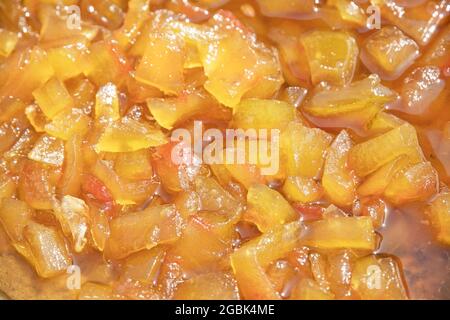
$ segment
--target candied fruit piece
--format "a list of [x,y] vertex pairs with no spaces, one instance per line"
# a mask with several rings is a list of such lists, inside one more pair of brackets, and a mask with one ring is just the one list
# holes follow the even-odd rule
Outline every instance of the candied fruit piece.
[[279,88],[283,82],[281,71],[276,51],[268,48],[256,41],[255,35],[241,28],[240,24],[234,16],[221,11],[213,16],[211,23],[213,30],[217,30],[209,40],[197,42],[197,47],[207,80],[204,86],[219,102],[229,107],[235,107],[244,95],[248,98],[270,98]]
[[366,257],[358,259],[354,264],[351,283],[352,287],[361,298],[365,300],[376,300],[380,299],[385,300],[403,300],[408,298],[403,282],[399,267],[394,259],[389,257],[383,258],[371,255]]
[[64,159],[64,143],[60,139],[44,134],[38,140],[35,144],[32,150],[28,153],[28,158],[45,164],[56,166],[62,166]]
[[121,28],[115,31],[114,34],[115,39],[117,39],[119,46],[123,49],[127,49],[134,44],[144,23],[149,19],[149,0],[130,0],[128,4],[128,10]]
[[99,89],[96,95],[95,111],[95,115],[96,119],[102,122],[106,122],[115,121],[120,119],[120,115],[119,94],[117,87],[112,83],[107,83]]
[[153,176],[153,172],[150,160],[150,153],[146,150],[139,150],[139,151],[124,153],[119,153],[116,158],[114,168],[118,175],[124,178],[129,179],[149,179]]
[[109,124],[104,131],[95,147],[96,151],[101,152],[130,152],[166,144],[167,140],[163,133],[158,129],[151,126],[145,123],[140,122],[131,118],[125,117],[119,121]]
[[81,187],[81,177],[83,169],[83,158],[81,149],[82,143],[82,139],[77,135],[71,135],[67,140],[64,145],[65,155],[65,164],[63,168],[62,176],[58,188],[59,194],[70,195],[78,195]]
[[348,155],[353,143],[350,137],[346,131],[341,131],[329,148],[325,159],[324,170],[322,178],[322,185],[325,193],[334,205],[335,204],[344,207],[348,207],[352,205],[356,194],[356,178],[347,165]]
[[251,209],[249,214],[245,218],[250,221],[256,224],[261,232],[266,232],[281,225],[294,220],[297,216],[295,211],[279,192],[261,184],[257,185],[254,185],[249,188],[247,196],[247,201]]
[[88,225],[88,220],[89,208],[83,200],[66,194],[62,199],[60,204],[56,206],[54,211],[57,218],[61,225],[63,231],[65,235],[71,237],[75,252],[81,252],[87,243]]
[[293,19],[304,19],[313,17],[317,13],[319,9],[316,0],[279,0],[275,1],[271,0],[257,0],[257,2],[263,15],[270,17],[286,18]]
[[449,73],[448,68],[450,68],[450,25],[446,26],[440,34],[439,34],[437,39],[430,45],[422,59],[421,63],[425,65],[433,65],[439,67],[444,73],[447,69],[447,74]]
[[25,114],[28,120],[33,128],[36,132],[45,132],[45,126],[49,121],[49,120],[42,111],[39,106],[35,104],[30,104],[32,105],[27,106],[25,110]]
[[158,273],[166,255],[164,248],[160,247],[155,247],[149,250],[144,250],[128,256],[125,262],[124,267],[123,275],[126,279],[130,279],[136,281],[146,284],[153,284],[157,279]]
[[24,229],[24,236],[27,250],[29,250],[30,257],[27,257],[34,266],[38,275],[44,278],[52,277],[66,272],[67,268],[71,265],[72,260],[67,251],[63,238],[61,237],[56,229],[32,222],[30,222]]
[[135,252],[145,249],[150,249],[160,244],[169,243],[175,241],[180,237],[183,224],[182,220],[174,205],[164,205],[162,206],[150,207],[142,211],[127,214],[114,219],[110,222],[111,234],[106,244],[105,251],[105,255],[110,258],[117,259],[123,258]]
[[282,191],[285,196],[289,200],[294,202],[307,203],[315,202],[321,199],[323,194],[323,189],[314,179],[297,176],[289,176],[285,181],[283,185]]
[[445,244],[450,245],[450,192],[441,192],[436,198],[435,197],[429,206],[428,213],[431,220],[432,224],[435,229],[437,233],[437,239]]
[[402,155],[408,155],[411,161],[421,161],[424,157],[417,138],[417,134],[415,128],[411,125],[406,123],[396,128],[391,130],[384,134],[364,142],[355,146],[350,150],[349,157],[349,164],[350,168],[354,169],[358,176],[363,177],[375,171],[379,168]]
[[239,300],[239,294],[236,282],[230,275],[223,273],[208,273],[206,274],[198,275],[184,282],[178,286],[175,292],[174,297],[175,300]]
[[329,292],[324,291],[318,283],[312,279],[306,278],[302,278],[296,285],[292,290],[291,294],[290,299],[295,300],[332,300],[335,298],[333,294]]
[[150,35],[145,51],[144,55],[136,70],[136,79],[145,84],[153,86],[168,94],[176,95],[180,94],[183,89],[185,81],[184,78],[184,64],[185,58],[183,41],[180,36],[168,30],[163,30],[163,32],[155,32]]
[[405,123],[405,121],[393,115],[383,111],[382,111],[377,113],[377,114],[369,124],[368,127],[368,131],[369,135],[376,135],[380,134],[385,133]]
[[384,191],[393,178],[395,173],[411,164],[411,161],[407,155],[403,155],[386,164],[381,167],[376,171],[367,177],[363,183],[358,187],[357,191],[360,196],[382,195]]
[[279,227],[246,243],[231,255],[231,263],[236,280],[241,294],[244,299],[260,300],[267,299],[281,299],[280,294],[276,292],[265,270],[271,263],[284,257],[295,248],[301,236],[302,230],[301,224],[297,222],[293,222]]
[[450,7],[447,0],[443,0],[425,1],[419,5],[405,9],[406,6],[398,3],[398,0],[371,0],[373,4],[381,7],[381,13],[383,17],[394,24],[415,39],[419,44],[424,46],[428,44],[434,36],[440,25],[445,23],[448,19],[450,11]]
[[365,27],[367,19],[363,10],[358,5],[355,1],[347,0],[328,0],[326,4],[336,7],[342,20],[353,24],[360,27]]
[[326,151],[333,139],[331,135],[317,128],[309,128],[297,122],[290,122],[281,136],[282,159],[285,159],[286,163],[287,176],[300,176],[314,178],[318,176],[322,169],[323,164]]
[[53,119],[57,114],[64,110],[70,109],[74,106],[74,102],[72,98],[66,88],[63,82],[56,78],[52,78],[41,87],[33,92],[33,95],[37,103],[43,112],[49,119]]
[[371,217],[329,217],[322,220],[311,222],[307,227],[306,234],[302,237],[301,242],[304,245],[320,249],[340,249],[344,248],[349,249],[373,251],[375,248],[375,233],[373,227]]
[[433,195],[437,193],[439,189],[439,180],[437,172],[429,162],[423,162],[403,169],[395,173],[391,181],[387,186],[384,192],[384,196],[392,203],[398,205],[410,202],[419,201],[425,201]]
[[248,99],[243,100],[234,108],[233,121],[232,125],[236,128],[247,129],[276,129],[283,130],[289,123],[295,119],[295,108],[286,102],[274,100]]
[[413,70],[404,80],[401,92],[402,102],[402,106],[400,110],[409,114],[418,115],[429,113],[431,108],[443,91],[445,87],[445,82],[442,78],[440,68],[433,66],[426,67],[419,67]]
[[310,121],[321,127],[349,127],[359,132],[365,130],[368,125],[386,104],[395,100],[397,96],[394,92],[380,83],[380,79],[377,75],[373,74],[363,80],[357,81],[343,88],[327,88],[316,92],[305,106],[303,110]]
[[90,122],[90,118],[84,114],[83,110],[75,108],[71,108],[73,109],[68,109],[61,112],[52,119],[52,121],[45,125],[44,129],[46,133],[54,137],[64,140],[68,140],[74,135],[84,136],[87,132],[89,128]]
[[82,11],[86,13],[88,19],[91,20],[100,25],[111,30],[114,30],[120,27],[123,23],[124,19],[124,15],[123,8],[121,8],[118,1],[114,0],[82,0],[81,7]]
[[32,209],[24,202],[19,200],[9,198],[2,199],[0,210],[0,222],[7,234],[11,240],[17,243],[24,241],[23,231],[25,227],[29,224],[32,218],[33,213]]
[[63,47],[51,48],[47,50],[48,59],[55,72],[55,76],[61,80],[66,80],[77,76],[83,73],[85,60],[85,57],[88,51],[85,45],[71,44]]
[[394,26],[385,26],[380,30],[375,32],[368,37],[363,45],[361,56],[362,61],[371,72],[378,73],[383,80],[394,80],[401,76],[405,70],[411,66],[419,55],[420,54],[418,45],[414,41],[408,37],[400,30]]
[[3,29],[0,28],[0,57],[8,57],[14,50],[18,42],[19,38],[17,34],[13,32]]
[[305,50],[311,72],[311,76],[313,84],[317,84],[323,81],[329,82],[331,84],[341,86],[345,85],[351,82],[353,77],[357,62],[359,50],[355,38],[346,32],[338,31],[313,31],[303,35],[301,40]]

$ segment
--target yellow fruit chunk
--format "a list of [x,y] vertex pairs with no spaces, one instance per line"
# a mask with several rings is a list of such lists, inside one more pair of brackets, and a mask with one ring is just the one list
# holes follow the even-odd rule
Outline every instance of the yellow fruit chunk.
[[241,211],[241,207],[238,201],[218,183],[215,179],[211,177],[197,176],[195,179],[195,189],[200,201],[201,210],[223,212],[228,215],[232,215],[237,213]]
[[306,56],[310,67],[312,80],[313,84],[317,84],[323,81],[329,82],[331,84],[341,86],[345,85],[351,82],[353,77],[356,66],[359,50],[355,39],[349,33],[338,31],[313,31],[302,36],[301,40],[306,52]]
[[19,39],[18,35],[16,33],[3,29],[0,28],[0,56],[3,57],[8,57],[14,50],[16,46]]
[[48,59],[55,72],[55,76],[59,79],[63,81],[77,76],[83,73],[83,71],[86,67],[84,66],[85,62],[85,57],[88,51],[86,45],[82,43],[68,45],[63,47],[51,48],[47,50]]
[[259,185],[255,185],[249,188],[247,196],[247,201],[250,206],[254,210],[254,214],[248,214],[245,219],[256,224],[261,232],[266,232],[286,223],[294,220],[297,216],[295,210],[290,205],[288,201],[286,201],[280,193],[264,185],[260,184]]
[[324,170],[322,178],[322,185],[325,193],[331,201],[333,203],[339,206],[348,207],[352,205],[356,195],[356,187],[357,179],[347,165],[348,155],[353,143],[350,137],[346,131],[341,131],[329,148],[325,159]]
[[24,241],[23,232],[24,228],[29,224],[32,218],[33,211],[25,202],[18,200],[10,198],[6,198],[2,200],[0,208],[0,222],[10,239],[14,242],[18,243]]
[[310,120],[315,124],[321,127],[350,127],[354,129],[364,129],[387,103],[395,100],[396,94],[391,90],[380,83],[380,78],[374,74],[362,80],[357,81],[343,88],[326,88],[317,92],[305,106],[304,109],[308,116],[312,116]]
[[364,12],[354,1],[348,0],[328,0],[326,4],[336,7],[342,20],[349,22],[356,25],[360,27],[365,27],[367,19]]
[[223,273],[208,273],[206,274],[198,275],[184,282],[177,287],[174,296],[174,300],[235,300],[239,299],[239,294],[236,282],[230,275]]
[[210,22],[213,32],[208,31],[211,38],[196,43],[207,80],[204,86],[219,102],[229,107],[235,107],[244,95],[248,98],[270,98],[279,88],[283,82],[281,70],[276,52],[266,47],[261,43],[257,42],[254,35],[248,29],[244,30],[233,15],[218,12]]
[[27,103],[33,99],[32,92],[46,83],[54,74],[54,70],[48,60],[46,52],[42,49],[38,47],[33,47],[20,53],[11,55],[1,67],[2,73],[0,76],[0,83],[2,84],[0,88],[0,97],[16,97]]
[[315,202],[321,199],[323,192],[322,188],[315,180],[311,178],[307,178],[296,176],[289,176],[285,181],[283,185],[282,191],[288,200],[295,202],[308,203]]
[[68,253],[63,239],[55,228],[45,226],[31,221],[24,229],[25,247],[29,255],[27,258],[34,266],[38,275],[44,278],[47,278],[55,276],[59,274],[66,273],[67,269],[71,264],[72,260]]
[[276,229],[246,243],[231,255],[231,263],[238,286],[243,298],[252,300],[275,299],[280,299],[280,295],[275,290],[265,270],[272,262],[284,257],[295,248],[301,236],[302,230],[302,225],[298,222],[293,222],[288,224],[281,226]]
[[120,119],[120,115],[119,94],[116,86],[112,83],[107,83],[99,89],[96,95],[95,111],[95,115],[96,119],[102,122],[116,121]]
[[60,113],[53,118],[51,122],[45,125],[44,130],[50,135],[57,138],[64,140],[69,140],[72,136],[76,134],[80,136],[84,136],[87,132],[91,121],[89,117],[84,114],[83,110],[75,108],[65,110]]
[[281,136],[281,153],[286,165],[286,171],[288,176],[300,176],[314,178],[320,174],[324,161],[325,154],[328,147],[332,141],[332,136],[324,131],[316,128],[309,128],[298,122],[290,122]]
[[81,252],[87,243],[89,214],[89,208],[83,200],[66,194],[62,199],[60,204],[55,208],[54,212],[56,217],[60,223],[64,234],[72,239],[73,247],[76,252]]
[[72,98],[67,90],[65,86],[61,81],[56,78],[52,78],[40,88],[32,92],[37,103],[43,112],[49,119],[53,119],[57,114],[64,110],[70,109],[74,107],[74,102]]
[[103,41],[94,43],[89,49],[90,53],[86,57],[84,73],[90,80],[98,86],[102,86],[109,82],[111,82],[117,85],[121,84],[124,79],[128,69],[127,61],[116,44],[115,44],[110,41]]
[[65,195],[71,195],[75,196],[79,194],[80,189],[81,185],[81,178],[83,170],[83,157],[81,147],[82,149],[82,138],[77,135],[72,135],[65,143],[64,147],[65,151],[65,165],[63,168],[62,176],[58,188],[59,193]]
[[395,173],[391,181],[387,186],[384,192],[384,195],[388,201],[394,204],[399,205],[410,202],[419,201],[423,201],[429,198],[438,192],[439,188],[439,180],[437,172],[429,162],[423,162],[403,169]]
[[349,249],[373,251],[375,248],[375,233],[373,227],[371,217],[349,217],[333,216],[325,219],[313,222],[308,225],[306,234],[300,242],[304,245],[314,247],[320,249],[340,249],[344,248]]
[[450,243],[450,192],[441,192],[431,203],[429,207],[428,214],[431,220],[432,224],[435,229],[437,233],[437,239],[443,243],[449,245]]
[[129,49],[130,46],[134,44],[140,32],[142,26],[148,19],[150,14],[149,9],[149,2],[146,0],[130,0],[128,4],[128,11],[125,17],[122,27],[114,32],[114,36],[117,40],[119,45],[122,49]]
[[166,254],[164,248],[160,247],[155,247],[149,250],[144,250],[128,256],[125,262],[123,274],[125,278],[130,280],[139,281],[146,284],[153,284],[157,279],[158,273],[162,263]]
[[290,18],[294,19],[297,18],[305,18],[313,16],[318,10],[317,1],[311,0],[280,0],[276,1],[268,0],[257,0],[258,5],[259,4],[262,14],[269,17]]
[[185,59],[184,48],[184,44],[181,38],[176,34],[166,30],[162,31],[162,32],[151,34],[146,47],[144,55],[136,70],[136,79],[145,84],[153,86],[168,94],[176,95],[180,94],[184,86],[184,63]]
[[240,183],[248,190],[252,185],[265,182],[264,176],[261,175],[260,169],[256,165],[246,164],[227,164],[224,166],[233,179]]
[[126,179],[149,179],[152,177],[153,173],[152,167],[150,161],[150,154],[148,150],[140,150],[135,152],[121,153],[117,154],[114,168],[118,175]]
[[317,282],[312,279],[306,278],[302,278],[293,289],[291,293],[290,299],[293,300],[334,300],[334,295],[329,292],[325,292]]
[[35,144],[32,150],[28,153],[28,158],[48,165],[58,166],[62,166],[64,159],[64,145],[63,141],[57,138],[43,134],[38,140]]
[[142,211],[127,214],[114,219],[110,222],[111,234],[106,244],[105,255],[110,258],[117,259],[123,258],[135,252],[145,249],[150,249],[160,244],[173,242],[180,237],[183,223],[182,219],[173,205],[164,205],[162,206],[150,207]]
[[36,104],[32,104],[28,106],[27,106],[25,110],[25,114],[30,123],[36,132],[45,132],[45,126],[49,121],[49,120],[44,114],[40,108]]
[[152,115],[160,126],[166,129],[172,129],[175,125],[180,124],[192,117],[207,112],[215,103],[208,95],[201,92],[195,92],[193,93],[183,94],[176,98],[151,98],[147,100],[147,105]]
[[381,15],[387,20],[415,39],[420,45],[425,46],[431,41],[441,25],[448,23],[449,12],[447,0],[438,0],[430,2],[426,1],[420,1],[414,5],[406,7],[406,4],[412,1],[401,1],[401,2],[393,0],[371,0],[372,4],[378,6],[381,10]]
[[384,133],[393,129],[405,123],[405,121],[393,115],[386,112],[381,111],[375,116],[368,126],[368,131],[370,135],[376,135]]
[[130,118],[125,117],[119,121],[109,124],[104,131],[95,147],[97,152],[130,152],[166,144],[167,140],[163,133],[159,130],[149,125]]
[[353,266],[351,284],[352,287],[360,297],[361,299],[368,300],[403,300],[408,298],[403,282],[399,267],[395,260],[389,257],[385,258],[381,258],[371,255],[366,257],[358,259]]
[[246,99],[234,108],[233,122],[232,124],[234,128],[249,129],[276,129],[283,130],[289,123],[295,119],[295,108],[286,102],[274,100]]
[[393,80],[399,77],[407,68],[413,64],[415,60],[419,55],[419,48],[417,44],[396,27],[390,26],[386,26],[374,33],[367,38],[363,46],[361,54],[361,59],[371,72],[378,73],[383,80]]
[[349,164],[350,168],[354,169],[358,176],[364,177],[380,168],[384,165],[394,160],[401,155],[407,155],[413,163],[421,161],[424,157],[417,138],[416,129],[411,125],[406,123],[386,133],[355,146],[350,150],[349,157]]

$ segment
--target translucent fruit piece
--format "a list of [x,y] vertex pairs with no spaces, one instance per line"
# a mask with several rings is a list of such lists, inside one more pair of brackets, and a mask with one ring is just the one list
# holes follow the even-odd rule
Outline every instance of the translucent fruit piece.
[[143,211],[131,213],[114,219],[110,222],[111,235],[106,244],[105,255],[110,258],[117,259],[123,258],[135,252],[145,249],[151,249],[159,244],[170,243],[180,238],[183,222],[181,218],[173,205],[162,205],[164,206],[149,207]]
[[58,79],[62,80],[66,80],[77,76],[81,74],[85,68],[84,64],[85,62],[85,57],[88,51],[86,46],[83,44],[71,44],[63,47],[51,48],[47,50],[48,58],[49,62],[55,71],[55,75]]
[[276,1],[266,0],[257,0],[257,2],[263,15],[270,17],[286,18],[293,19],[306,19],[312,17],[317,13],[319,9],[316,1],[312,0],[280,0]]
[[445,244],[450,245],[450,193],[446,192],[441,192],[431,203],[428,210],[428,214],[432,222],[432,224],[437,234],[438,240]]
[[297,122],[291,122],[281,136],[281,150],[282,158],[286,163],[286,169],[288,176],[300,176],[314,178],[318,176],[322,169],[323,164],[326,151],[332,140],[332,136],[324,131],[316,128],[309,128]]
[[197,275],[177,286],[174,297],[175,300],[235,300],[239,299],[239,294],[236,282],[231,276],[224,273],[206,273],[208,274]]
[[429,66],[427,67],[419,67],[413,70],[404,80],[401,92],[402,102],[402,107],[400,110],[409,114],[420,115],[429,113],[433,104],[437,105],[436,101],[443,91],[445,87],[445,82],[442,78],[441,72],[439,68],[434,66]]
[[332,293],[324,291],[318,283],[312,279],[306,278],[302,278],[296,285],[292,290],[290,298],[292,300],[333,300],[334,296]]
[[55,276],[66,272],[68,267],[71,265],[71,259],[65,245],[63,238],[59,235],[58,231],[53,228],[32,222],[24,228],[24,235],[26,247],[29,251],[30,257],[28,258],[35,268],[39,276],[46,278]]
[[372,0],[372,4],[381,6],[381,13],[383,17],[398,27],[404,32],[408,34],[416,40],[419,44],[424,46],[429,43],[439,28],[438,27],[446,22],[450,12],[450,8],[447,0],[425,1],[422,4],[408,8],[395,0]]
[[427,65],[431,65],[439,67],[444,73],[447,69],[447,75],[450,71],[448,70],[450,67],[450,24],[444,28],[435,41],[431,43],[422,60],[421,59],[421,64]]
[[247,201],[254,213],[246,215],[246,220],[250,221],[256,224],[261,232],[266,232],[286,223],[294,220],[297,216],[295,211],[280,193],[264,185],[255,185],[249,188],[247,196]]
[[181,93],[184,86],[184,63],[185,59],[184,44],[178,35],[165,29],[162,33],[151,34],[143,57],[136,70],[136,79],[141,82],[155,87],[168,94],[176,95]]
[[197,42],[197,46],[202,64],[206,75],[208,79],[203,87],[220,102],[229,107],[233,107],[238,104],[244,95],[248,98],[270,98],[279,88],[283,82],[280,65],[275,51],[268,48],[256,41],[255,35],[244,29],[234,16],[228,12],[222,11],[214,15],[210,23],[214,31],[212,38]]
[[124,266],[123,277],[131,280],[138,281],[145,284],[153,284],[157,279],[158,273],[166,255],[166,252],[163,247],[155,247],[149,250],[144,250],[131,255],[127,257]]
[[47,165],[60,166],[64,163],[64,143],[60,139],[44,134],[38,139],[33,148],[29,153],[28,156],[29,159],[37,161]]
[[340,217],[336,216],[317,221],[312,222],[308,225],[306,233],[300,242],[304,245],[320,249],[334,249],[345,248],[349,249],[373,251],[375,248],[375,235],[371,218],[369,217]]
[[52,78],[40,88],[32,92],[37,103],[43,112],[49,119],[53,119],[57,114],[64,110],[70,109],[74,106],[74,102],[72,98],[66,88],[63,82],[62,82],[56,78]]
[[106,122],[115,121],[120,119],[120,115],[119,94],[117,87],[112,83],[107,83],[99,89],[96,95],[95,112],[95,116],[98,121],[102,122]]
[[260,300],[267,299],[281,299],[280,295],[275,290],[265,270],[271,263],[284,257],[295,248],[302,234],[302,227],[299,222],[293,222],[288,224],[281,226],[276,229],[246,243],[231,255],[231,263],[238,286],[243,298],[248,299]]
[[407,68],[411,66],[419,55],[419,48],[417,44],[396,27],[387,26],[372,34],[366,39],[361,52],[361,59],[368,69],[374,73],[378,73],[383,80],[394,80],[400,76]]
[[389,257],[383,258],[372,255],[357,260],[354,265],[351,283],[352,287],[361,298],[365,300],[376,300],[380,299],[385,300],[403,300],[408,298],[406,292],[398,265],[394,259]]
[[166,138],[162,132],[158,129],[154,128],[147,124],[125,117],[119,121],[109,124],[104,131],[95,147],[98,152],[130,152],[166,144],[167,142]]
[[24,240],[23,233],[24,229],[32,219],[33,211],[25,202],[18,200],[10,198],[6,198],[2,200],[0,208],[0,220],[1,224],[11,240],[14,242],[21,242]]
[[416,129],[411,125],[406,123],[384,134],[357,145],[350,150],[349,157],[349,164],[350,168],[354,169],[358,176],[363,177],[377,170],[378,168],[402,155],[408,155],[411,161],[420,162],[424,157],[417,138]]
[[295,202],[306,203],[316,202],[316,201],[320,200],[323,194],[323,190],[321,186],[315,180],[311,178],[307,178],[296,176],[295,177],[289,176],[285,181],[283,185],[282,191],[288,200]]
[[75,108],[65,110],[60,113],[53,118],[51,122],[45,125],[44,130],[50,135],[57,138],[64,140],[68,140],[74,135],[84,136],[87,132],[91,121],[89,117],[84,114],[83,110]]
[[116,159],[114,168],[118,175],[126,179],[149,179],[153,176],[153,172],[150,160],[150,153],[146,150],[139,150],[139,151],[124,153],[119,153]]
[[302,36],[301,40],[306,52],[306,56],[310,67],[312,80],[313,84],[317,84],[324,81],[334,85],[342,86],[350,83],[353,77],[356,66],[359,50],[355,39],[347,33],[339,31],[313,31]]
[[16,46],[19,39],[16,33],[3,29],[0,28],[0,56],[3,57],[7,57],[12,53]]
[[419,201],[425,201],[433,195],[437,193],[439,189],[439,180],[437,172],[429,162],[424,162],[406,168],[397,172],[393,177],[391,181],[387,186],[384,192],[386,199],[392,203],[398,205],[410,202]]
[[276,129],[283,130],[289,123],[295,119],[295,108],[291,105],[282,101],[272,100],[248,99],[244,99],[234,109],[233,120],[232,124],[235,128],[248,129]]
[[42,111],[39,106],[35,104],[30,104],[32,105],[27,106],[25,110],[25,114],[28,120],[33,128],[36,132],[45,132],[45,126],[49,121],[49,120]]
[[405,123],[405,121],[400,118],[386,112],[382,111],[377,114],[369,124],[367,132],[371,135],[375,136],[380,134],[385,133]]
[[82,11],[86,13],[88,19],[93,20],[95,23],[100,25],[111,30],[117,29],[123,24],[124,18],[124,13],[119,1],[111,0],[83,0],[82,3]]
[[348,154],[353,144],[352,140],[346,131],[342,131],[336,138],[329,148],[325,159],[324,170],[322,178],[322,185],[325,193],[331,201],[333,203],[339,206],[348,207],[352,205],[356,195],[356,185],[357,181],[355,176],[347,165]]
[[83,159],[81,147],[82,147],[82,140],[81,136],[77,135],[71,135],[65,143],[64,145],[65,157],[65,166],[63,166],[63,170],[62,175],[60,182],[58,186],[58,190],[60,194],[68,195],[72,195],[74,196],[79,194],[81,186],[81,178],[84,164]]
[[364,12],[358,5],[355,1],[347,0],[328,0],[326,4],[336,7],[339,13],[341,18],[345,21],[353,24],[360,27],[365,27],[367,19]]

